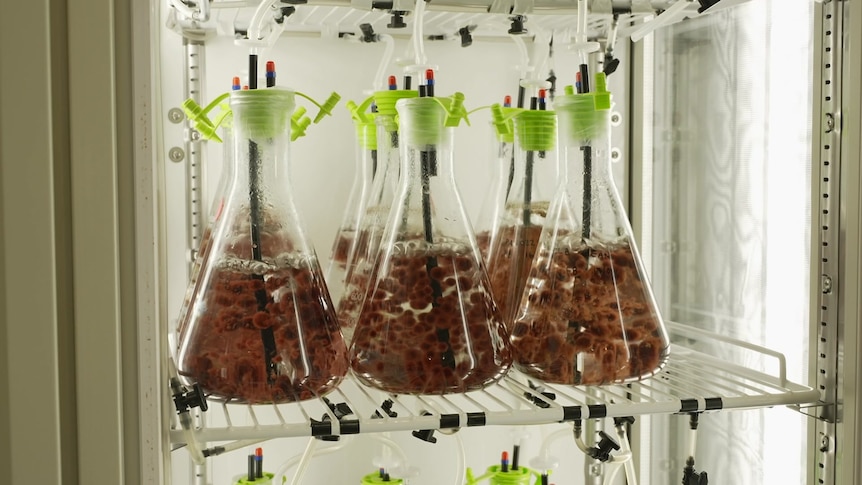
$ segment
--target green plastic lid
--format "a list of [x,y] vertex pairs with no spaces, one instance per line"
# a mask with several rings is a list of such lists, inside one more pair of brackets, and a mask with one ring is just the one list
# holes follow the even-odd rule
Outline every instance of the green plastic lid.
[[248,480],[248,478],[242,478],[236,481],[234,485],[272,485],[273,483],[274,474],[270,473],[264,472],[262,478],[258,478],[254,480]]
[[403,130],[407,143],[414,146],[419,146],[440,144],[444,128],[459,126],[461,118],[466,120],[467,113],[463,105],[464,96],[460,93],[456,93],[448,98],[430,97],[403,99],[396,104],[400,119],[406,120],[410,130]]
[[572,86],[565,86],[565,95],[557,96],[554,102],[555,109],[561,119],[566,118],[569,133],[560,133],[568,140],[577,140],[592,139],[606,134],[608,117],[611,106],[611,95],[606,86],[606,75],[600,72],[595,75],[595,90],[589,93],[575,94]]
[[367,98],[361,105],[357,105],[354,101],[348,101],[345,106],[351,114],[356,131],[357,139],[364,149],[375,150],[377,149],[376,125],[375,120],[377,114],[372,112],[367,114],[365,111],[371,104],[373,98]]
[[469,485],[475,484],[487,479],[491,485],[529,485],[532,477],[537,474],[529,468],[520,465],[516,471],[510,468],[505,472],[503,472],[500,465],[495,465],[488,468],[486,472],[479,477],[474,477],[471,470],[468,467],[466,484]]
[[545,151],[554,149],[556,138],[556,115],[555,111],[523,110],[514,117],[514,126],[516,135],[521,149],[529,151]]
[[418,98],[418,92],[413,90],[385,90],[383,91],[376,91],[373,95],[374,102],[377,107],[378,114],[385,116],[393,116],[397,115],[396,105],[399,100],[403,99]]
[[[233,91],[230,96],[231,109],[235,114],[234,119],[235,129],[244,131],[250,138],[265,138],[272,137],[287,130],[291,121],[291,114],[295,106],[295,93],[289,90],[274,88],[262,89]],[[241,112],[240,116],[235,115]]]
[[401,485],[404,483],[402,479],[399,479],[390,477],[388,481],[384,481],[379,472],[375,472],[362,477],[361,485]]
[[363,148],[369,150],[377,150],[377,132],[376,128],[375,117],[373,114],[369,114],[364,121],[354,120],[354,123],[356,130],[357,139]]

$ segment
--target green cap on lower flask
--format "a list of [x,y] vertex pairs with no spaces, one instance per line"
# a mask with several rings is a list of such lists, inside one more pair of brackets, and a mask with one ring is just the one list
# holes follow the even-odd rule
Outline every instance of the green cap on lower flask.
[[246,477],[241,478],[236,481],[233,485],[273,485],[274,474],[270,473],[264,472],[262,477],[250,480]]
[[539,484],[541,479],[541,475],[529,468],[521,466],[516,469],[508,468],[505,472],[500,465],[493,465],[487,469],[485,473],[478,477],[474,477],[471,469],[467,469],[465,485],[472,485],[477,484],[487,479],[491,485],[530,485],[531,479],[535,476],[534,484]]
[[380,471],[366,475],[362,478],[361,485],[401,485],[405,482],[401,479],[393,478],[381,469]]

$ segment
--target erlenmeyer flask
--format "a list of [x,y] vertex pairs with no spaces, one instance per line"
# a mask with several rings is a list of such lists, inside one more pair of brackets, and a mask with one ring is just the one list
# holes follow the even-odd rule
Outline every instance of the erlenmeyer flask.
[[[234,149],[233,120],[232,113],[226,112],[222,114],[222,119],[220,125],[222,133],[221,137],[222,141],[222,165],[217,184],[213,192],[213,196],[208,213],[208,218],[201,238],[201,242],[199,252],[203,252],[209,243],[215,223],[220,217],[223,211],[225,203],[225,198],[229,193],[228,187],[235,179],[233,172],[235,169],[233,158]],[[222,105],[225,110],[229,109],[226,102]]]
[[[207,216],[200,238],[198,247],[190,251],[191,267],[189,273],[189,281],[180,311],[181,316],[187,312],[200,274],[202,255],[208,250],[216,220],[220,217],[224,206],[225,198],[229,192],[226,187],[234,180],[233,172],[234,168],[233,157],[233,128],[232,113],[229,107],[229,103],[226,101],[218,105],[223,109],[213,126],[220,128],[221,137],[215,136],[215,129],[200,131],[205,139],[221,141],[222,166]],[[195,116],[195,111],[186,111],[189,118],[198,121],[205,116]],[[177,329],[177,334],[182,332],[187,320],[180,320],[180,325]],[[185,106],[198,106],[187,100]],[[170,338],[175,343],[175,333]],[[201,128],[199,123],[197,128]]]
[[343,219],[337,231],[330,254],[330,261],[326,278],[333,304],[337,308],[344,293],[347,274],[351,272],[357,247],[360,241],[359,225],[365,210],[365,206],[377,168],[378,158],[376,127],[373,114],[368,114],[360,118],[354,117],[356,132],[356,176],[347,200],[347,205]]
[[195,280],[190,302],[178,319],[180,330],[177,363],[178,373],[187,383],[198,382],[210,399],[256,404],[298,401],[322,395],[334,388],[348,371],[347,353],[314,250],[307,241],[289,191],[289,153],[290,113],[294,105],[293,91],[273,89],[236,91],[231,94],[234,143],[234,181],[228,185],[222,214],[216,221],[208,248],[202,255],[199,277]]
[[372,272],[379,250],[387,220],[397,192],[400,169],[399,141],[396,102],[400,99],[417,97],[418,92],[410,90],[387,90],[375,92],[374,97],[377,114],[375,118],[377,134],[378,172],[374,179],[363,212],[357,224],[358,229],[357,244],[352,254],[349,269],[345,276],[345,292],[337,307],[337,313],[345,340],[349,344],[352,339],[358,316],[372,280]]
[[492,122],[493,138],[490,151],[491,155],[490,176],[491,184],[481,204],[474,224],[478,248],[486,265],[490,260],[492,247],[492,243],[499,227],[500,215],[504,206],[514,167],[514,157],[513,146],[514,134],[510,131],[501,133]]
[[530,270],[550,204],[558,183],[558,161],[555,149],[556,139],[556,117],[554,111],[532,110],[518,110],[513,118],[515,141],[513,178],[499,219],[497,233],[493,240],[488,269],[495,300],[507,325],[511,325],[513,314],[518,306],[527,276]]
[[596,76],[596,93],[568,94],[555,98],[555,109],[559,122],[559,144],[566,177],[554,198],[512,329],[512,341],[517,367],[528,375],[547,382],[570,384],[599,384],[637,380],[654,374],[662,367],[668,355],[669,341],[634,241],[633,234],[610,171],[610,93],[606,91],[604,73]]
[[401,160],[402,165],[398,198],[390,214],[373,274],[374,281],[360,313],[351,348],[351,364],[355,375],[363,382],[389,392],[412,394],[439,394],[479,389],[501,378],[512,363],[508,335],[490,292],[490,284],[478,251],[472,229],[454,181],[452,149],[452,128],[445,127],[451,100],[422,97],[399,101],[397,106],[400,120]]

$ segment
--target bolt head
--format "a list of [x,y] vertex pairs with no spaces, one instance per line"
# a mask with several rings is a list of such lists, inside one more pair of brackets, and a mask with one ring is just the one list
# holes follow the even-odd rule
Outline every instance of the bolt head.
[[185,117],[181,109],[177,108],[171,108],[168,112],[168,120],[175,124],[182,122]]
[[174,162],[179,162],[183,160],[185,155],[183,149],[176,147],[172,147],[169,151],[168,155],[170,160]]

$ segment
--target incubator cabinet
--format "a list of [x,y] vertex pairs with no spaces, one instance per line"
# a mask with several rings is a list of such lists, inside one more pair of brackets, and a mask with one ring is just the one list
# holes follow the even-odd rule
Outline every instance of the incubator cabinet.
[[862,296],[862,53],[862,5],[855,0],[68,0],[8,3],[0,20],[0,307],[6,323],[0,335],[0,462],[13,483],[214,485],[327,483],[604,485],[737,483],[850,485],[862,482]]

